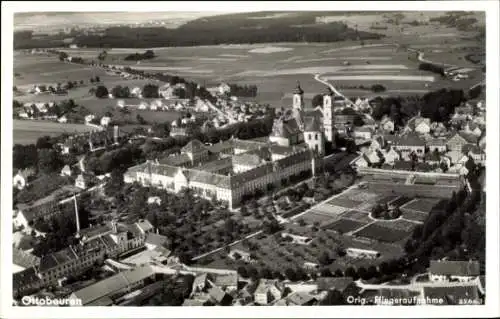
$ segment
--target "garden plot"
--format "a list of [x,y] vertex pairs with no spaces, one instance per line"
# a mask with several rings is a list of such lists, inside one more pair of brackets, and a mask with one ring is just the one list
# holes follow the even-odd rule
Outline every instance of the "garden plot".
[[412,198],[407,197],[403,196],[401,196],[396,199],[390,202],[389,204],[393,205],[398,207],[404,205],[414,199]]
[[406,238],[410,233],[406,231],[396,229],[392,229],[381,225],[377,223],[374,223],[369,225],[354,233],[353,236],[357,236],[375,240],[384,242],[388,242],[392,243],[400,241]]
[[352,210],[342,214],[341,217],[343,219],[347,219],[354,220],[356,221],[369,223],[373,221],[374,220],[370,217],[369,216],[367,212],[365,212],[357,210]]
[[440,200],[436,199],[416,199],[400,207],[403,209],[409,209],[415,211],[417,211],[423,213],[429,213],[432,209],[432,208],[438,204]]
[[342,196],[339,196],[339,198],[347,198],[353,201],[359,201],[363,202],[367,201],[372,200],[378,197],[379,195],[375,193],[352,189],[343,194]]
[[298,219],[303,219],[306,223],[311,224],[318,223],[322,224],[327,222],[331,222],[339,219],[341,217],[337,216],[334,216],[329,214],[319,213],[312,211],[310,211],[305,214]]
[[383,203],[392,204],[390,203],[399,197],[400,196],[396,195],[390,195],[379,199],[378,202],[380,204],[385,204]]
[[428,215],[428,214],[423,213],[411,210],[402,210],[402,216],[404,219],[411,220],[419,222],[424,222],[426,219]]
[[324,204],[314,207],[313,211],[317,213],[324,214],[328,216],[332,216],[339,215],[348,210],[347,208],[339,206],[328,204]]
[[368,224],[364,222],[347,219],[341,219],[332,223],[326,227],[326,229],[335,231],[340,233],[343,234],[354,231]]
[[386,221],[381,220],[376,222],[376,224],[385,227],[392,229],[401,230],[407,232],[409,232],[413,230],[418,223],[406,220],[400,219],[396,219],[398,220]]
[[362,203],[362,201],[357,201],[346,198],[335,198],[329,201],[328,200],[328,204],[336,206],[340,206],[348,208],[352,208],[356,207]]

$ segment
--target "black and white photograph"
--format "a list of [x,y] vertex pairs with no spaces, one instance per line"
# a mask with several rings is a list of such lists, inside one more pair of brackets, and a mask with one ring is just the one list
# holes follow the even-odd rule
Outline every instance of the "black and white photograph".
[[103,2],[102,8],[90,2],[2,2],[2,143],[1,318],[192,317],[317,317],[346,315],[387,317],[499,316],[498,97],[498,5],[497,1],[325,2]]

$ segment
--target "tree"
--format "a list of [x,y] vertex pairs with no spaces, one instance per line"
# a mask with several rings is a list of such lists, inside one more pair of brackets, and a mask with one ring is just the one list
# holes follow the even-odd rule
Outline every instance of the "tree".
[[248,278],[248,273],[246,268],[242,266],[241,266],[237,268],[237,271],[239,275],[240,276],[244,278]]
[[329,306],[338,305],[346,305],[346,298],[344,297],[342,293],[337,290],[329,290],[325,298],[321,300],[320,305],[327,305],[325,306],[331,305]]
[[34,144],[25,145],[15,144],[13,148],[13,165],[14,169],[24,169],[29,167],[33,167],[37,165],[38,157],[38,153],[36,148]]
[[68,54],[65,52],[60,52],[58,57],[60,61],[63,61],[68,58]]
[[324,277],[332,277],[333,275],[330,270],[329,268],[323,268],[320,273],[321,276]]
[[285,275],[289,280],[293,281],[297,281],[297,276],[295,270],[291,268],[287,268],[285,271]]
[[312,102],[312,107],[315,108],[317,106],[322,106],[323,104],[323,95],[319,94],[317,94],[313,97]]
[[95,82],[99,83],[100,81],[100,77],[99,76],[95,76]]
[[38,151],[38,170],[45,174],[49,174],[57,171],[62,168],[63,161],[59,157],[56,151],[51,149],[42,149]]
[[345,270],[345,276],[347,277],[351,277],[356,280],[358,279],[358,274],[356,270],[351,266],[349,267]]
[[120,168],[116,168],[111,171],[110,180],[106,183],[105,188],[106,195],[111,196],[115,196],[121,191],[124,184],[123,173],[123,172]]
[[322,253],[318,259],[319,263],[322,265],[329,265],[331,263],[331,259],[328,253],[326,251]]
[[108,89],[104,86],[101,85],[96,88],[95,96],[98,98],[107,98],[109,94]]
[[158,98],[159,96],[159,89],[157,85],[151,84],[147,84],[143,87],[142,94],[144,98]]
[[52,139],[50,136],[41,136],[43,137],[38,138],[36,144],[36,148],[38,149],[42,149],[46,148],[47,149],[51,149],[53,148],[53,144]]

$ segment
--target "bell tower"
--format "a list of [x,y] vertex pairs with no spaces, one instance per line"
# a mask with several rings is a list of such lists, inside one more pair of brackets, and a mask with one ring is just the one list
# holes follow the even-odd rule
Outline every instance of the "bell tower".
[[293,108],[302,110],[304,106],[304,92],[300,86],[300,84],[298,80],[297,82],[297,86],[294,91],[293,98]]
[[323,96],[323,124],[326,140],[333,143],[334,141],[334,123],[333,104],[332,102],[334,93],[329,87],[327,91]]

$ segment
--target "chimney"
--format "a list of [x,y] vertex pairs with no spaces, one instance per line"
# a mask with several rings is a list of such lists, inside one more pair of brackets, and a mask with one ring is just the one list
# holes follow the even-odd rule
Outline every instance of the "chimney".
[[119,128],[116,124],[114,127],[113,133],[114,143],[117,144],[118,144],[119,132]]
[[76,195],[76,193],[73,198],[74,198],[74,207],[75,211],[76,225],[77,231],[76,229],[77,235],[78,236],[79,236],[80,230],[80,223],[78,209]]

